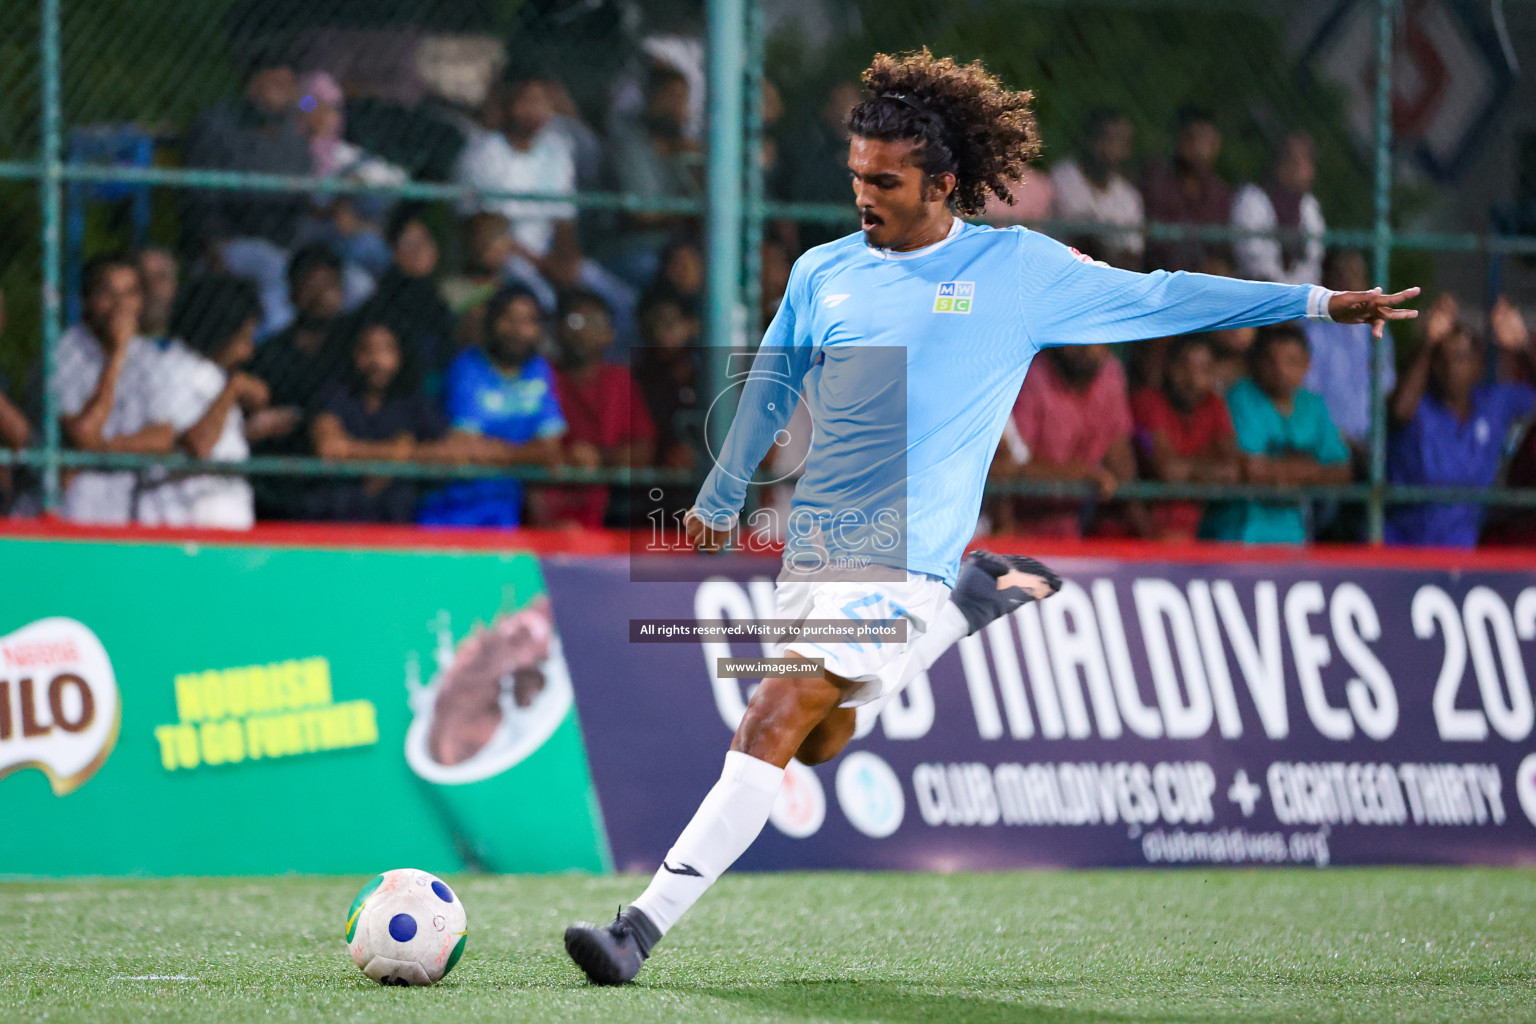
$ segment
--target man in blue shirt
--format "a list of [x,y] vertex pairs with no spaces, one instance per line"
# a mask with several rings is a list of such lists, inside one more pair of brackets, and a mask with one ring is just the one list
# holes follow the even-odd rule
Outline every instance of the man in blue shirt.
[[[1483,347],[1457,320],[1458,307],[1449,293],[1438,300],[1427,318],[1425,340],[1388,406],[1396,428],[1389,441],[1388,476],[1392,482],[1406,484],[1488,487],[1497,480],[1512,428],[1531,416],[1536,394],[1528,384],[1486,380]],[[1478,503],[1402,505],[1389,509],[1384,536],[1389,544],[1476,547],[1486,508]],[[1501,350],[1526,363],[1527,371],[1536,379],[1536,355],[1522,317],[1505,299],[1498,300],[1490,318],[1491,335]]]
[[[509,285],[486,302],[485,348],[470,348],[451,362],[445,378],[445,412],[453,430],[501,442],[504,446],[497,461],[504,464],[554,465],[560,458],[559,440],[567,429],[556,396],[552,367],[536,350],[543,337],[542,315],[534,293],[520,285]],[[518,480],[487,478],[449,485],[424,499],[418,514],[420,523],[438,525],[514,527],[520,522],[522,488]]]
[[[1251,283],[1189,274],[1139,274],[1110,268],[1032,231],[967,225],[955,215],[978,215],[990,194],[1006,199],[1039,148],[1029,93],[1011,91],[977,63],[964,66],[924,51],[899,57],[879,55],[862,78],[868,94],[851,114],[849,168],[863,231],[803,254],[741,394],[736,417],[686,524],[689,538],[703,550],[720,550],[735,526],[749,480],[803,398],[813,422],[812,448],[792,503],[784,571],[776,591],[779,618],[903,619],[908,635],[903,643],[787,644],[788,657],[822,657],[824,668],[758,685],[733,740],[722,774],[640,898],[607,926],[577,924],[566,931],[566,951],[595,984],[631,981],[655,943],[755,839],[767,821],[790,758],[818,764],[836,755],[854,734],[856,705],[879,706],[949,645],[1004,608],[977,615],[959,561],[975,526],[987,470],[1032,357],[1044,346],[1119,342],[1312,316],[1378,324],[1415,314],[1393,307],[1414,294],[1331,293],[1319,287]],[[992,590],[1015,589],[1007,573]]]

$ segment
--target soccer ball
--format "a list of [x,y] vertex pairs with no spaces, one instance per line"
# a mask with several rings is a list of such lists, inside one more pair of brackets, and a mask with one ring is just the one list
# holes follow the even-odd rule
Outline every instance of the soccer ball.
[[462,903],[448,885],[432,874],[414,869],[395,869],[375,877],[358,892],[349,910],[345,933],[352,958],[369,978],[386,985],[430,985],[442,979],[456,964],[464,951],[467,935],[467,917]]

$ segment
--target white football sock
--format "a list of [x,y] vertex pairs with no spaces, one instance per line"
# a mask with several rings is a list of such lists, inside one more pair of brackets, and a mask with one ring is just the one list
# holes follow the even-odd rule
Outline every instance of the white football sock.
[[721,776],[666,856],[649,886],[631,905],[642,911],[664,935],[754,841],[766,824],[784,778],[785,770],[739,751],[729,751]]

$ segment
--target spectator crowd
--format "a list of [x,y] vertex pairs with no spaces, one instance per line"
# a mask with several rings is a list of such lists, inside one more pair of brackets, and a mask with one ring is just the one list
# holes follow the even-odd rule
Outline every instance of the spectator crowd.
[[[61,513],[71,521],[240,528],[271,519],[588,528],[629,525],[633,511],[603,484],[522,484],[499,469],[526,466],[703,468],[701,308],[705,262],[695,213],[582,209],[577,195],[593,188],[657,200],[694,200],[702,194],[696,66],[655,56],[629,80],[605,123],[587,121],[559,76],[519,69],[493,83],[477,111],[454,122],[463,143],[444,164],[466,197],[452,208],[386,200],[366,191],[197,190],[185,194],[175,243],[88,259],[81,274],[80,317],[58,340],[51,385],[64,443],[84,452],[192,457],[228,470],[87,469],[66,476]],[[1364,481],[1370,461],[1372,345],[1369,328],[1313,321],[1141,342],[1121,352],[1090,344],[1043,351],[1023,384],[993,465],[992,479],[1080,482],[1090,498],[989,497],[980,528],[1056,537],[1095,535],[1280,543],[1363,538],[1357,505],[1280,497],[1281,489]],[[1190,271],[1359,291],[1370,282],[1360,252],[1324,248],[1313,141],[1300,132],[1279,139],[1265,180],[1234,184],[1217,172],[1223,136],[1208,112],[1181,111],[1171,159],[1137,168],[1133,121],[1114,109],[1089,115],[1077,150],[1019,184],[1017,203],[988,210],[992,223],[1049,221],[1066,243],[1125,269]],[[1536,403],[1536,356],[1521,313],[1503,298],[1479,318],[1444,294],[1425,317],[1400,378],[1387,336],[1388,476],[1394,483],[1475,487],[1536,483],[1536,438],[1521,435]],[[241,94],[214,104],[187,129],[182,150],[188,166],[398,185],[411,175],[349,135],[348,95],[333,76],[268,50],[253,55]],[[844,121],[860,94],[849,82],[832,88],[817,115],[790,127],[773,85],[764,83],[764,177],[774,199],[847,203]],[[1487,535],[1532,540],[1476,503],[1392,506],[1386,530],[1389,543],[1471,547]],[[762,248],[760,327],[773,317],[796,253],[837,235],[820,226],[770,222]],[[1134,479],[1276,488],[1265,500],[1117,501],[1119,486]],[[0,444],[20,451],[40,439],[41,385],[20,394],[0,378]],[[240,474],[250,456],[312,456],[336,465],[337,473]],[[0,475],[0,510],[36,508],[35,481],[15,471]],[[1212,243],[1196,232],[1150,240],[1147,223],[1237,228],[1233,243]],[[380,466],[391,461],[479,468],[448,481]]]

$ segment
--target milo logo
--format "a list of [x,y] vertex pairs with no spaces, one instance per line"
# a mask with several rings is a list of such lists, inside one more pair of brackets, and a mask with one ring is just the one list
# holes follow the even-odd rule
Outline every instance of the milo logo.
[[107,759],[117,739],[121,717],[119,693],[111,663],[101,642],[89,628],[74,619],[55,617],[40,620],[0,638],[0,777],[29,766],[43,771],[56,795],[64,796],[83,785]]

